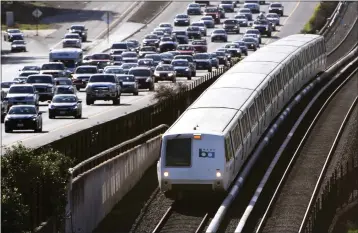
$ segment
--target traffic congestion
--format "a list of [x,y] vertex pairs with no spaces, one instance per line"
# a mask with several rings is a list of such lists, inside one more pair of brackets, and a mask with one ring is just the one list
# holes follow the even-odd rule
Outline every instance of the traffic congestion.
[[[130,39],[113,43],[108,53],[100,53],[86,54],[82,49],[82,42],[86,42],[88,29],[83,25],[72,25],[64,36],[61,49],[54,49],[49,52],[49,62],[36,66],[24,66],[13,80],[1,83],[1,119],[7,134],[17,130],[34,130],[34,132],[42,132],[44,122],[50,123],[44,119],[58,120],[70,118],[81,119],[87,115],[83,112],[86,107],[96,108],[99,104],[121,106],[121,96],[138,96],[139,93],[152,92],[160,85],[167,85],[178,82],[189,82],[197,79],[206,73],[230,64],[232,58],[249,56],[249,51],[255,51],[263,45],[263,38],[270,38],[280,24],[280,17],[284,15],[284,6],[280,3],[271,3],[267,13],[259,10],[263,2],[250,0],[241,5],[235,1],[223,1],[218,5],[209,5],[205,6],[198,3],[189,3],[185,12],[174,16],[172,22],[162,22],[149,33],[138,39]],[[8,29],[6,36],[6,41],[26,45],[24,38],[18,38],[22,33],[17,29]],[[220,44],[214,51],[209,48],[211,43]]]

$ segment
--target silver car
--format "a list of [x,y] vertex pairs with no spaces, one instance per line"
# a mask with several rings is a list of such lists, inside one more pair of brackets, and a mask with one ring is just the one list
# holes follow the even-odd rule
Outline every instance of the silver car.
[[28,51],[26,49],[26,42],[23,40],[14,40],[11,44],[11,52],[20,52],[20,51],[24,52]]
[[81,48],[81,41],[78,39],[64,39],[62,45],[63,48]]
[[124,74],[119,74],[121,75],[117,75],[117,77],[122,84],[122,90],[121,88],[122,93],[131,93],[135,96],[139,95],[138,94],[138,84],[136,80],[134,75]]
[[207,36],[207,29],[204,23],[205,22],[195,22],[190,25],[191,26],[199,27],[200,30],[202,34],[202,36]]
[[261,34],[259,30],[257,29],[248,29],[245,34],[256,34],[259,40],[260,45],[262,43]]
[[238,11],[238,15],[244,14],[248,20],[248,21],[252,21],[253,19],[252,13],[250,9],[248,8],[240,8]]
[[256,3],[245,3],[243,6],[243,8],[246,8],[250,9],[252,13],[260,13],[260,5]]
[[238,14],[240,15],[236,15],[235,18],[239,23],[240,26],[243,27],[247,27],[248,25],[248,20],[245,14]]
[[13,84],[9,89],[9,90],[4,99],[6,103],[8,108],[6,111],[12,106],[15,105],[34,105],[39,106],[39,97],[35,88],[35,87],[30,84]]
[[268,13],[266,17],[269,22],[272,23],[273,30],[276,30],[276,26],[279,26],[280,24],[280,16],[276,13]]
[[208,28],[214,28],[215,26],[215,22],[213,18],[211,17],[213,16],[205,16],[201,18],[200,21],[200,22],[204,23],[204,25]]

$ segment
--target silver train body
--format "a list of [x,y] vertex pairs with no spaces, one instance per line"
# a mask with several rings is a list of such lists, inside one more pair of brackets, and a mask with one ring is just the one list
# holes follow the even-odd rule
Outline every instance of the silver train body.
[[179,192],[191,190],[211,190],[216,192],[227,191],[260,138],[272,121],[295,94],[317,74],[324,71],[326,67],[326,50],[323,36],[296,34],[276,41],[260,49],[237,64],[224,74],[201,95],[179,118],[163,135],[159,160],[157,166],[158,179],[160,188],[168,198]]

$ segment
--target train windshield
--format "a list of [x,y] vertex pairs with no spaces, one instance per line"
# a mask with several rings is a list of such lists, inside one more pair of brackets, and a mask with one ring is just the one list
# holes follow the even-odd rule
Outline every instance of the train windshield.
[[192,138],[182,138],[178,139],[177,138],[173,139],[170,139],[166,141],[166,149],[165,153],[166,155],[165,162],[166,160],[166,166],[182,167],[186,167],[191,166],[191,142]]

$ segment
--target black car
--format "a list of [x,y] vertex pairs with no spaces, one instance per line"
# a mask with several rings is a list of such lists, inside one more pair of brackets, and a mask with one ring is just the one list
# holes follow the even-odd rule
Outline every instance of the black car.
[[201,15],[201,8],[200,4],[194,3],[190,3],[187,8],[187,14],[190,15]]
[[219,64],[222,65],[227,65],[228,61],[227,57],[225,53],[226,52],[221,51],[217,51],[213,53],[217,54],[216,55],[218,60],[219,60]]
[[196,67],[194,59],[192,55],[176,55],[174,58],[174,60],[178,60],[179,58],[179,60],[184,59],[188,61],[192,72],[192,77],[195,77],[196,75]]
[[146,54],[153,54],[157,53],[157,48],[153,46],[144,46],[140,48],[138,52],[139,52],[138,55],[139,58],[143,58]]
[[194,40],[193,42],[192,40],[192,44],[194,47],[196,52],[201,53],[206,53],[208,49],[207,47],[207,43],[206,40]]
[[73,25],[68,29],[70,33],[75,33],[79,34],[79,35],[82,39],[83,42],[86,42],[87,40],[87,32],[88,28],[87,30],[84,25]]
[[72,80],[70,78],[64,77],[57,77],[59,78],[55,78],[54,81],[56,86],[61,85],[72,85]]
[[265,20],[256,20],[253,24],[252,28],[257,29],[258,29],[262,36],[263,35],[268,35],[266,36],[271,37],[272,31],[273,31],[272,26],[272,25],[269,21]]
[[238,20],[234,19],[226,19],[228,20],[224,20],[223,24],[223,28],[227,33],[232,32],[236,33],[237,34],[241,33],[240,32],[240,25]]
[[198,53],[193,56],[194,61],[195,61],[197,71],[198,70],[208,70],[206,71],[210,72],[212,71],[212,67],[211,58],[210,54],[206,53]]
[[161,64],[163,65],[158,65],[155,70],[154,74],[155,78],[155,82],[162,81],[170,81],[174,83],[176,83],[176,73],[173,66],[169,64]]
[[243,41],[235,41],[232,43],[238,44],[243,54],[245,54],[245,56],[248,56],[248,49],[246,43]]
[[82,101],[78,99],[78,97],[74,94],[58,94],[60,95],[55,95],[52,100],[53,101],[48,101],[49,105],[48,107],[49,115],[49,119],[52,119],[58,116],[72,116],[77,119],[83,118],[82,117]]
[[171,64],[171,62],[174,58],[174,55],[172,53],[168,52],[164,53],[161,53],[160,55],[162,59],[162,63],[165,64]]
[[154,63],[154,66],[157,66],[162,60],[161,56],[159,55],[161,54],[148,54],[143,58],[148,59],[153,59]]
[[76,94],[76,92],[75,88],[71,85],[58,85],[60,86],[56,86],[55,91],[55,95],[64,94]]
[[170,37],[163,37],[161,40],[160,44],[159,45],[159,49],[161,53],[163,52],[172,51],[176,50],[177,46],[177,43],[174,41],[177,40]]
[[8,133],[12,132],[14,130],[33,130],[36,132],[42,132],[42,112],[38,111],[35,105],[13,105],[9,110],[5,118],[4,122],[5,128],[5,132]]
[[187,32],[183,30],[181,31],[177,30],[172,32],[172,35],[175,36],[176,39],[179,44],[188,44],[189,42],[189,40]]
[[157,48],[159,47],[160,39],[161,38],[154,34],[149,34],[145,36],[142,42],[142,45],[145,46],[153,46]]
[[128,74],[134,76],[138,84],[138,89],[149,89],[150,91],[154,91],[154,86],[153,73],[150,67],[134,67],[129,70]]
[[178,60],[173,60],[171,64],[176,72],[176,77],[187,77],[188,80],[191,80],[192,76],[192,70],[190,65],[188,61],[184,59],[176,59]]
[[138,51],[138,50],[140,47],[141,46],[139,41],[134,39],[131,39],[126,41],[130,50],[133,51]]
[[232,57],[237,57],[241,58],[241,53],[242,53],[241,49],[239,45],[235,43],[230,43],[225,45],[225,49],[227,49],[232,55]]
[[199,27],[193,26],[191,26],[187,28],[187,32],[189,39],[201,39],[202,34]]
[[174,21],[174,26],[189,26],[190,24],[190,17],[188,15],[184,14],[179,14],[175,16]]

